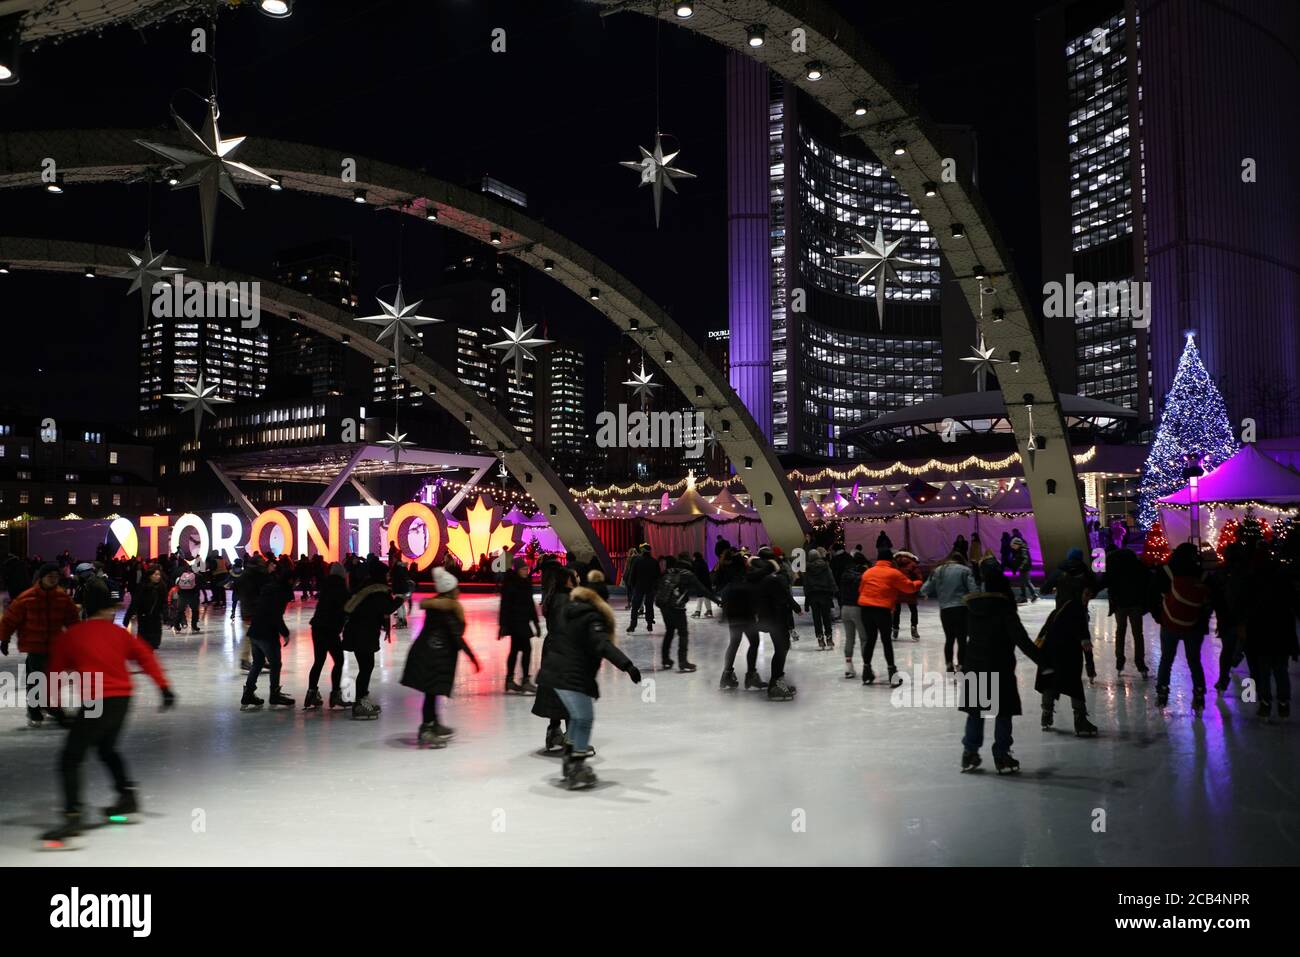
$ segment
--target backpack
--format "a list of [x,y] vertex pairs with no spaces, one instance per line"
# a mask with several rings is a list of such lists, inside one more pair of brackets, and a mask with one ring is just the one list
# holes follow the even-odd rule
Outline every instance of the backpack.
[[192,590],[196,585],[196,577],[193,571],[185,571],[179,577],[177,581],[177,587],[182,590]]
[[654,602],[662,607],[675,608],[684,608],[689,598],[688,590],[682,580],[684,576],[684,570],[680,568],[673,568],[660,579]]

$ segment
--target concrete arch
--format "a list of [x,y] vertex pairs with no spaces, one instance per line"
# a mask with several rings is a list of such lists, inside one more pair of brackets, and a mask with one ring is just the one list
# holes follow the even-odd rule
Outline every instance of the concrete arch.
[[[608,574],[614,571],[607,552],[565,484],[537,448],[527,441],[504,416],[460,381],[455,374],[422,354],[403,360],[402,376],[460,419],[493,449],[505,448],[504,463],[547,516],[567,550],[585,562],[595,557]],[[268,312],[286,316],[292,312],[301,324],[338,341],[348,335],[347,346],[380,363],[391,355],[391,346],[369,338],[370,327],[354,323],[352,314],[297,291],[257,277],[216,266],[169,256],[168,265],[184,267],[186,278],[207,282],[259,282],[262,306]],[[111,246],[30,238],[0,237],[0,261],[15,269],[78,273],[92,265],[100,274],[129,267],[128,253],[135,251]]]
[[[439,224],[489,244],[548,275],[590,304],[621,330],[637,335],[649,355],[709,423],[735,468],[740,472],[771,541],[787,549],[801,545],[809,526],[781,465],[744,404],[688,334],[635,285],[593,254],[503,201],[414,171],[339,151],[253,137],[240,149],[239,160],[280,179],[284,188],[352,201],[356,189],[365,189],[367,202],[424,217],[427,209],[435,208]],[[0,187],[38,187],[42,158],[53,157],[67,183],[130,182],[160,168],[157,157],[134,140],[180,143],[175,132],[106,130],[9,133],[0,137]],[[343,159],[355,160],[355,182],[342,180]],[[590,300],[591,289],[599,290],[599,301]]]
[[[890,170],[929,224],[977,317],[980,289],[972,274],[981,265],[999,293],[995,304],[1006,314],[1000,321],[985,320],[981,327],[987,342],[1005,359],[1013,350],[1019,353],[1019,370],[998,374],[1006,405],[1026,466],[1031,458],[1027,445],[1031,432],[1027,397],[1032,396],[1033,434],[1043,440],[1025,470],[1045,561],[1062,561],[1069,548],[1082,546],[1087,541],[1075,472],[1057,394],[1034,331],[1024,292],[1015,276],[1010,257],[981,198],[968,177],[944,183],[942,173],[943,154],[933,124],[924,117],[914,97],[905,94],[885,60],[825,0],[703,0],[694,4],[694,15],[684,20],[675,16],[674,5],[652,0],[593,0],[610,13],[631,12],[658,18],[705,36],[761,62],[837,116]],[[756,48],[749,45],[747,28],[755,23],[766,27],[766,43]],[[822,63],[823,78],[812,82],[806,75],[810,61]],[[807,48],[794,51],[794,30],[802,29]],[[867,102],[865,116],[854,115],[859,99]],[[892,147],[901,140],[906,154],[895,157]],[[950,227],[962,224],[966,235],[955,238]],[[925,196],[926,183],[937,185],[934,197]]]

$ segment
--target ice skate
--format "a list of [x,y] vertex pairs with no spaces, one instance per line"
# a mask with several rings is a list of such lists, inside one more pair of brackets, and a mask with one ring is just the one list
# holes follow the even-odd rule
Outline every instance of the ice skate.
[[1194,712],[1199,713],[1203,711],[1205,706],[1205,691],[1197,691],[1193,693],[1192,708]]
[[752,671],[746,673],[744,685],[745,690],[764,690],[768,688],[768,682],[763,681],[756,671]]
[[710,610],[706,612],[704,617],[708,618],[712,618],[714,617],[713,612]]
[[139,808],[135,787],[129,787],[119,793],[118,799],[114,804],[103,809],[105,816],[111,820],[125,820],[126,816],[137,812]]
[[827,650],[834,650],[835,647],[833,637],[828,635],[826,638],[826,646]]
[[872,668],[867,665],[864,669],[862,676],[862,682],[864,686],[874,684],[876,677]]
[[271,708],[292,708],[295,703],[292,698],[282,693],[279,687],[271,690],[269,697],[269,704]]
[[851,661],[846,661],[844,677],[845,679],[850,680],[858,677]]
[[691,613],[691,618],[697,618],[697,619],[701,617],[701,613],[698,611]]
[[661,669],[665,671],[671,671],[673,668],[675,663],[673,659],[669,658],[663,658],[661,664]]
[[677,670],[680,673],[691,673],[698,670],[695,664],[685,660],[682,660]]
[[895,627],[892,631],[891,640],[894,642],[898,642],[899,638],[899,629]]
[[914,642],[919,642],[920,638],[918,627],[916,624],[911,627],[911,640]]
[[352,710],[352,717],[356,720],[373,720],[378,718],[381,711],[379,706],[370,701],[368,696],[357,700],[353,705]]
[[631,633],[635,632],[636,628],[636,623],[632,622],[627,626],[626,631],[627,633]]
[[65,812],[62,824],[41,834],[40,839],[47,842],[59,843],[81,834],[81,816],[79,812]]
[[981,766],[982,760],[978,752],[974,751],[963,751],[960,764],[962,773],[975,770]]
[[570,790],[586,789],[595,785],[597,779],[594,771],[585,765],[586,758],[573,754],[571,749],[565,752],[563,768],[563,785]]
[[1054,710],[1049,708],[1043,708],[1041,715],[1041,727],[1043,731],[1052,731],[1054,723]]
[[824,637],[819,635],[816,639],[819,650],[825,650],[825,641]]
[[724,670],[720,679],[719,686],[719,690],[736,690],[739,686],[739,681],[733,669],[729,668]]
[[317,689],[311,688],[305,695],[303,707],[304,710],[320,710],[324,703],[322,697]]
[[537,686],[526,677],[525,677],[520,686],[520,693],[527,695],[535,695],[537,692]]
[[44,720],[40,718],[27,718],[27,729],[42,729],[45,725]]
[[788,701],[793,699],[795,695],[795,689],[788,685],[783,677],[774,680],[767,689],[768,700]]
[[521,694],[523,690],[521,686],[513,680],[513,676],[505,678],[505,694]]
[[544,753],[551,754],[558,754],[563,750],[564,744],[564,734],[560,726],[556,725],[554,728],[548,727],[545,738]]
[[1166,707],[1168,703],[1169,688],[1165,687],[1157,687],[1157,707],[1162,709]]
[[790,640],[793,642],[797,642],[800,640],[800,636],[796,630],[791,629],[790,634]]
[[246,659],[240,659],[240,669],[245,672],[250,671],[252,666],[250,660]]
[[1098,728],[1090,722],[1086,716],[1076,714],[1074,723],[1076,736],[1081,737],[1096,737],[1098,733]]
[[1125,659],[1121,657],[1116,659],[1116,673],[1120,674],[1124,671],[1126,663]]
[[956,669],[952,662],[948,662],[945,667],[946,672],[953,675],[956,671]]
[[896,669],[891,668],[888,673],[888,681],[891,688],[897,688],[901,686],[903,682],[902,676],[898,673]]
[[1009,752],[1004,755],[994,755],[995,767],[998,774],[1011,773],[1018,773],[1020,768],[1020,764]]
[[442,725],[435,721],[431,729],[435,735],[442,739],[449,739],[455,735],[455,729]]
[[1262,700],[1258,702],[1257,711],[1257,718],[1268,721],[1271,718],[1272,706],[1271,702]]
[[1140,675],[1142,680],[1145,681],[1149,680],[1150,676],[1147,667],[1142,663],[1137,663],[1136,668]]
[[261,710],[265,702],[251,691],[246,690],[241,698],[240,707],[240,711],[250,711]]
[[343,708],[347,707],[340,689],[335,688],[331,690],[329,701],[329,708],[331,711],[336,708]]
[[563,746],[572,750],[575,755],[584,759],[594,757],[595,753],[595,749],[590,745],[586,746],[585,750],[579,752],[572,749],[572,744],[566,733],[563,739]]
[[418,745],[422,748],[441,748],[446,747],[447,742],[445,738],[439,737],[435,731],[436,725],[430,723],[420,725],[418,736]]

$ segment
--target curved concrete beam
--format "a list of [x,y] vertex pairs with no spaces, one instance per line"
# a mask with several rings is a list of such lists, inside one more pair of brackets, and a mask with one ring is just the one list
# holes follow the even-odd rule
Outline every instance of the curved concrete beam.
[[[703,0],[694,4],[695,15],[683,21],[674,15],[674,5],[652,0],[593,0],[611,12],[632,12],[658,18],[705,36],[761,62],[834,114],[885,164],[926,219],[977,318],[980,284],[972,277],[978,264],[998,291],[992,306],[1004,310],[1001,322],[987,316],[981,327],[987,342],[1005,360],[1013,350],[1019,353],[1019,371],[1002,365],[999,380],[1022,457],[1045,562],[1059,562],[1070,548],[1086,545],[1084,518],[1067,435],[1055,388],[1038,343],[1024,293],[1015,276],[1009,254],[967,172],[955,182],[942,181],[943,152],[935,126],[924,117],[913,96],[905,94],[885,60],[825,0]],[[748,44],[747,26],[764,24],[767,41],[757,49]],[[1027,446],[1031,432],[1027,396],[1032,396],[1032,434],[1043,440],[1032,457]],[[823,78],[812,82],[806,75],[810,61],[822,63]],[[793,50],[796,29],[801,30],[806,47]],[[868,103],[865,116],[854,115],[858,100]],[[925,183],[937,184],[936,196],[925,196]],[[894,156],[894,143],[904,143],[905,155]],[[951,226],[962,224],[965,236],[954,237]]]
[[[493,449],[505,448],[504,463],[545,514],[568,551],[585,562],[595,556],[608,575],[613,573],[612,563],[590,523],[561,479],[542,455],[504,416],[460,381],[457,376],[421,353],[401,362],[402,376],[463,422]],[[262,309],[287,317],[291,312],[299,323],[327,337],[340,341],[347,335],[347,346],[371,359],[382,363],[391,356],[391,347],[369,338],[370,328],[353,321],[353,315],[303,293],[251,275],[169,256],[168,265],[183,267],[188,279],[207,282],[259,282]],[[12,268],[57,272],[79,272],[92,265],[101,273],[130,267],[129,250],[111,246],[28,238],[0,237],[0,260]]]
[[[632,283],[591,253],[510,205],[483,194],[410,170],[346,153],[300,144],[251,138],[240,149],[239,160],[280,179],[284,188],[351,201],[356,189],[365,189],[367,202],[423,216],[430,206],[437,211],[438,223],[489,244],[497,233],[499,251],[537,268],[586,301],[621,330],[636,335],[647,353],[697,410],[702,411],[752,498],[771,542],[786,549],[801,545],[809,526],[780,463],[742,401],[689,335]],[[123,182],[144,178],[161,168],[156,155],[136,144],[135,139],[180,143],[174,132],[101,130],[11,133],[0,137],[0,187],[39,186],[42,158],[54,158],[67,183]],[[355,181],[342,181],[344,159],[355,161]],[[592,289],[598,290],[599,300],[590,300]]]

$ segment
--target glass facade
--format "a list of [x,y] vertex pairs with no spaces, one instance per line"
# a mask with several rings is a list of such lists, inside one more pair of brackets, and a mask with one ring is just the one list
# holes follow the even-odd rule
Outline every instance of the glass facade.
[[150,317],[142,329],[140,347],[139,411],[143,413],[169,413],[175,404],[164,395],[182,391],[181,383],[196,383],[201,372],[206,385],[216,386],[215,396],[236,400],[262,397],[266,391],[269,371],[269,336],[265,330],[225,326],[212,322],[203,323]]

